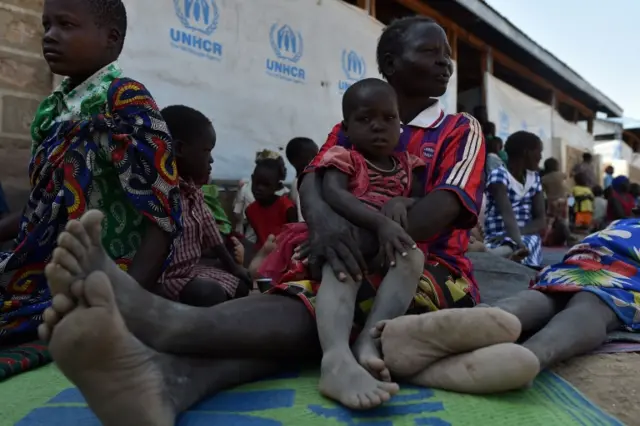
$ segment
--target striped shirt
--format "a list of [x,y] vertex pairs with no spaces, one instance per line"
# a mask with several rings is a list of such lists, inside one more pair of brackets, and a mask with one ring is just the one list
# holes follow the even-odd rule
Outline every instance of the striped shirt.
[[234,297],[240,279],[225,271],[211,266],[207,266],[199,264],[203,251],[217,246],[224,245],[224,241],[217,227],[216,222],[204,199],[204,195],[198,187],[181,179],[180,184],[183,230],[181,235],[174,244],[174,251],[171,263],[160,279],[164,289],[165,296],[173,300],[178,300],[181,292],[189,281],[198,278],[211,280],[213,285],[221,285],[229,296]]
[[[459,218],[453,225],[428,240],[419,243],[428,261],[441,263],[447,266],[454,274],[463,276],[473,283],[474,298],[479,299],[477,287],[473,278],[472,265],[465,255],[469,241],[470,230],[477,222],[482,200],[484,187],[485,148],[483,135],[478,121],[466,113],[446,115],[437,101],[434,105],[423,111],[407,125],[403,125],[402,132],[397,151],[406,151],[422,159],[426,165],[422,183],[426,194],[438,190],[450,191],[456,195],[464,209]],[[327,150],[334,146],[352,148],[342,129],[342,125],[338,124],[333,129],[318,155],[305,171],[313,171]]]

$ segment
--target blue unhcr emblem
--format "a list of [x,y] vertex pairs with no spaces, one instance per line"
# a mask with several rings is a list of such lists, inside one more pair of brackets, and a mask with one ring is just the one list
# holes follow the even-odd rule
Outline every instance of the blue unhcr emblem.
[[179,19],[185,28],[202,33],[206,35],[211,35],[216,29],[218,24],[219,16],[218,6],[214,0],[174,0],[176,14]]
[[348,80],[358,81],[364,77],[366,73],[366,65],[365,61],[363,57],[358,55],[355,51],[351,50],[352,51],[343,50],[342,55],[342,65],[343,71],[345,75]]
[[299,61],[303,54],[303,39],[300,32],[295,32],[289,25],[285,24],[279,27],[277,23],[271,26],[270,35],[270,40],[272,48],[277,57],[282,60],[286,60],[295,63]]

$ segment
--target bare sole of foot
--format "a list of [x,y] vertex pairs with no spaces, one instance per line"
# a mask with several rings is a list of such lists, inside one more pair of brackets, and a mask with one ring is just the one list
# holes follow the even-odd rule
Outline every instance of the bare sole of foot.
[[398,384],[383,382],[376,379],[356,361],[349,352],[344,354],[337,352],[324,354],[322,361],[321,374],[319,389],[323,395],[339,402],[349,408],[357,410],[364,410],[373,408],[386,402],[399,391]]
[[381,353],[380,342],[379,338],[372,332],[364,330],[353,345],[352,349],[354,356],[360,365],[366,369],[375,378],[387,382],[392,382],[391,374],[384,361]]
[[[170,426],[174,424],[176,414],[166,393],[162,374],[155,360],[157,353],[146,347],[128,331],[115,303],[115,299],[109,279],[104,272],[92,272],[86,279],[70,283],[68,271],[56,264],[51,264],[47,267],[46,274],[53,291],[68,289],[77,302],[71,310],[57,311],[55,307],[50,310],[41,334],[50,339],[49,348],[53,358],[60,369],[81,391],[89,406],[105,426]],[[70,297],[66,294],[58,293],[59,300]],[[74,301],[66,300],[64,307],[72,306]]]
[[411,384],[462,393],[481,394],[504,392],[524,388],[532,382],[540,371],[540,365],[537,358],[533,352],[519,345],[512,343],[504,343],[490,346],[466,353],[450,356],[435,363],[408,380]]
[[520,337],[521,325],[517,317],[498,308],[477,308],[448,309],[420,315],[411,315],[400,317],[379,325],[377,329],[381,336],[382,351],[386,365],[394,377],[410,377],[424,370],[430,365],[447,356],[461,353],[501,343],[513,343]]

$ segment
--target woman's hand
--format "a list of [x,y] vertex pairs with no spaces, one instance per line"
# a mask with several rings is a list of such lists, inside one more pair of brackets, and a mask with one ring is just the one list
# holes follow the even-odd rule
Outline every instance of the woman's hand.
[[378,241],[386,257],[386,260],[390,266],[395,266],[396,262],[396,255],[406,256],[408,250],[416,249],[417,245],[402,227],[396,222],[388,219],[387,223],[381,226],[378,231]]
[[[328,262],[339,281],[345,281],[349,275],[356,281],[360,281],[366,271],[366,264],[359,248],[354,225],[333,211],[328,205],[324,204],[322,208],[306,218],[309,226],[309,242],[305,250],[308,254],[308,264],[312,279],[321,281],[322,275],[322,268],[325,262]],[[299,256],[303,259],[307,256]]]
[[386,217],[399,224],[402,228],[406,230],[408,225],[407,212],[412,205],[416,202],[413,199],[405,197],[397,197],[390,200],[382,207],[381,212]]

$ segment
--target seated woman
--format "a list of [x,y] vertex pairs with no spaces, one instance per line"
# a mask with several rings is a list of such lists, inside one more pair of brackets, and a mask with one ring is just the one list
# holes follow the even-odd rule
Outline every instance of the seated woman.
[[180,225],[180,198],[171,141],[157,106],[148,91],[138,82],[125,78],[116,61],[123,47],[127,25],[125,8],[121,2],[105,2],[98,8],[88,0],[74,3],[73,8],[63,9],[57,1],[46,0],[43,13],[43,52],[53,74],[68,76],[56,90],[40,104],[32,124],[32,157],[28,172],[32,186],[30,199],[22,212],[9,216],[0,222],[0,236],[14,236],[16,244],[14,251],[0,254],[0,273],[11,276],[8,285],[0,287],[0,301],[4,306],[0,314],[0,341],[9,336],[35,332],[45,308],[51,305],[51,295],[43,270],[58,242],[59,235],[69,220],[78,218],[90,208],[99,209],[107,214],[101,239],[109,256],[141,285],[154,291]]
[[532,267],[539,267],[542,261],[541,234],[545,228],[544,200],[540,178],[537,172],[542,152],[542,142],[535,134],[521,131],[513,134],[508,138],[505,146],[508,157],[507,167],[500,167],[492,171],[487,183],[487,208],[485,220],[485,244],[493,253],[506,257],[510,257]]
[[[403,228],[406,224],[406,211],[395,218],[384,214],[383,207],[390,199],[400,196],[410,201],[416,178],[423,170],[424,163],[417,157],[406,153],[393,153],[400,136],[400,124],[396,93],[390,85],[382,80],[370,78],[355,83],[345,92],[342,103],[343,117],[343,130],[353,145],[353,149],[336,146],[328,150],[316,167],[323,175],[323,197],[334,210],[357,226],[376,234],[379,247],[364,253],[374,275],[368,279],[376,284],[377,290],[371,311],[363,328],[370,331],[380,321],[391,319],[404,314],[413,300],[424,265],[424,255]],[[319,338],[323,352],[319,389],[324,395],[339,401],[351,408],[363,409],[371,406],[368,394],[376,394],[388,399],[398,386],[392,383],[379,385],[373,377],[390,381],[390,375],[370,333],[361,333],[351,346],[350,339],[358,292],[362,282],[345,283],[338,281],[332,269],[327,265],[323,268],[321,282],[308,283],[318,294],[314,297],[301,293],[302,298],[316,316]],[[272,273],[262,274],[279,281],[278,274],[285,283],[274,290],[290,291],[289,281],[309,279],[305,266],[294,258],[293,242],[308,239],[307,226],[303,223],[287,226],[277,241],[277,250],[265,260],[262,270],[271,269]],[[344,386],[345,376],[355,370],[359,372],[365,368],[373,378],[353,390]],[[422,193],[421,185],[415,185],[417,196]],[[287,271],[283,277],[279,272],[283,269]]]

